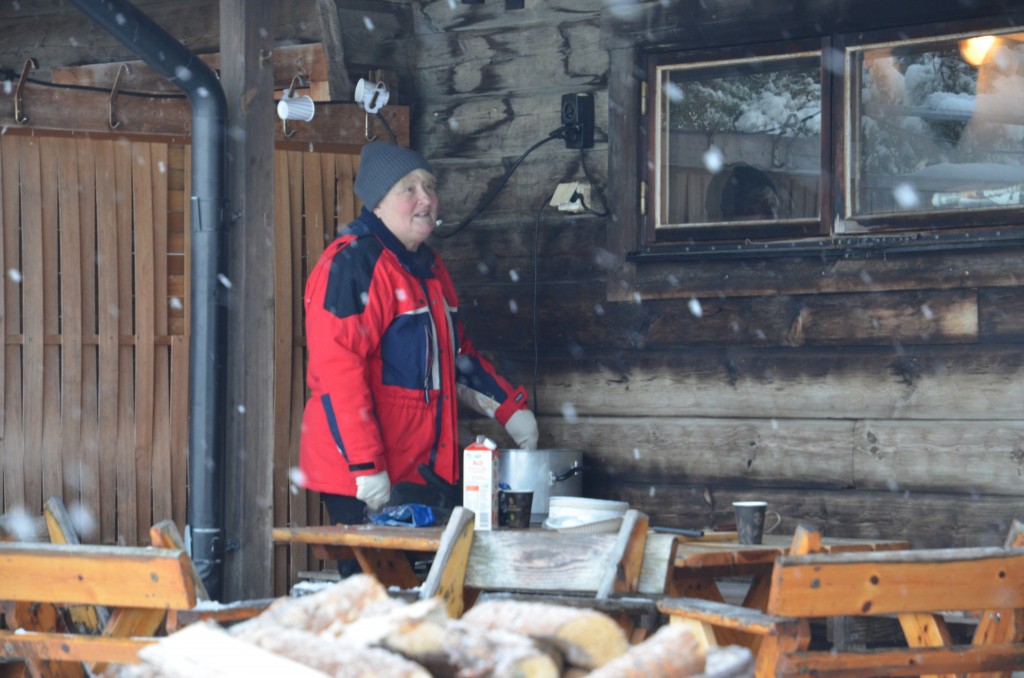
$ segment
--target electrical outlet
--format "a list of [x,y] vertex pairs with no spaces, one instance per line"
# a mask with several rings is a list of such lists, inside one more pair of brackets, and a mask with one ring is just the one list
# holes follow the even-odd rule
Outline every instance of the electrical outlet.
[[590,186],[576,182],[559,184],[556,188],[549,203],[551,207],[556,207],[560,212],[575,213],[580,213],[584,212],[584,203],[590,204]]
[[583,149],[592,148],[594,144],[594,100],[593,95],[587,93],[563,94],[561,109],[561,121],[564,128],[564,136],[567,149]]

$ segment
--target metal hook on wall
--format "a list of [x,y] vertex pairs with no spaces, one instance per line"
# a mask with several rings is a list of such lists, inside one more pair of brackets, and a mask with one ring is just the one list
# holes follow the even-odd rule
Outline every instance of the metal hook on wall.
[[[301,86],[302,80],[302,73],[297,73],[293,78],[289,87],[289,88],[285,94],[285,98],[288,99],[292,98],[296,89]],[[295,134],[295,131],[290,129],[288,123],[287,119],[282,119],[283,135],[285,138],[289,138]]]
[[23,113],[23,88],[29,71],[38,68],[38,62],[33,58],[29,58],[25,62],[18,82],[15,91],[14,112],[15,121],[19,124],[23,124],[28,121],[28,116]]
[[128,64],[122,63],[119,67],[109,98],[109,125],[111,129],[116,129],[121,123],[117,118],[117,107],[116,98],[122,83],[123,76],[131,73],[131,69]]
[[373,141],[377,139],[377,135],[370,136],[371,124],[369,115],[369,111],[365,113],[364,128],[364,137],[368,142]]

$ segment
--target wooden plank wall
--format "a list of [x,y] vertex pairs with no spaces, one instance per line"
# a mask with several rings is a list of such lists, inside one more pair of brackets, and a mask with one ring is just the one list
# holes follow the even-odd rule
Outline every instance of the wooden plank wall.
[[[489,210],[455,238],[435,242],[452,271],[470,336],[516,380],[534,389],[543,447],[581,447],[586,453],[585,494],[628,500],[651,515],[653,523],[698,528],[731,521],[731,500],[765,498],[784,516],[782,531],[810,521],[831,535],[907,538],[916,546],[1000,544],[1012,518],[1024,516],[1024,425],[1019,404],[1024,396],[1024,330],[1019,249],[817,257],[684,260],[641,265],[626,264],[610,246],[621,220],[562,215],[540,207],[559,181],[583,180],[579,154],[554,143],[525,161]],[[597,144],[584,154],[587,166],[605,189],[617,180],[607,175],[609,117],[607,82],[638,73],[613,73],[600,23],[646,16],[643,11],[596,2],[541,1],[519,11],[504,11],[499,2],[468,6],[422,2],[411,17],[418,41],[413,145],[425,151],[441,176],[442,214],[452,224],[468,212],[526,147],[558,125],[558,98],[565,92],[591,91],[597,100]],[[490,421],[463,417],[463,440],[483,432],[508,445],[508,437]],[[637,19],[636,30],[646,36],[660,24]],[[616,36],[627,53],[630,35]]]
[[[183,339],[182,253],[185,246],[182,151],[160,143],[11,135],[0,138],[1,196],[3,207],[4,332],[3,510],[19,507],[38,514],[47,496],[56,495],[93,518],[95,533],[87,536],[101,543],[147,543],[150,524],[171,517],[183,524],[185,516],[185,476],[167,482],[185,463],[182,417],[187,411],[187,340]],[[172,427],[172,412],[181,423]]]
[[[3,236],[0,247],[5,292],[0,297],[5,339],[0,371],[3,512],[19,508],[38,514],[47,496],[56,495],[95,521],[96,532],[83,538],[98,543],[146,544],[150,524],[172,517],[182,530],[186,521],[189,315],[189,147],[159,143],[11,135],[0,137],[0,198]],[[319,524],[321,517],[317,498],[297,489],[298,439],[306,393],[302,292],[306,276],[339,224],[348,224],[360,207],[351,189],[359,156],[278,150],[275,154],[277,227],[275,276],[277,283],[275,326],[277,392],[275,396],[275,524]],[[276,549],[276,592],[285,593],[296,572],[307,567],[303,553],[290,562],[287,548]]]
[[[273,367],[278,388],[275,397],[274,525],[319,525],[327,522],[316,494],[299,488],[298,445],[307,391],[305,381],[306,353],[305,347],[303,294],[306,278],[325,247],[335,236],[336,230],[352,221],[362,206],[351,190],[360,157],[353,155],[276,151],[275,156],[275,205],[277,229],[275,248],[275,363]],[[298,572],[316,567],[305,549],[276,545],[274,552],[274,589],[277,596],[286,593],[297,578]]]

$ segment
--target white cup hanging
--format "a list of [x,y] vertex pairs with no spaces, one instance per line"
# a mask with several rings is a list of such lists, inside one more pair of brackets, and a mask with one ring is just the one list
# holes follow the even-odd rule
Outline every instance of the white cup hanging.
[[308,122],[313,119],[315,106],[311,97],[304,95],[300,96],[287,97],[280,99],[277,105],[277,110],[278,116],[282,121],[295,120]]
[[381,108],[387,104],[390,94],[384,82],[370,83],[361,78],[356,85],[354,96],[356,102],[368,113],[377,113]]

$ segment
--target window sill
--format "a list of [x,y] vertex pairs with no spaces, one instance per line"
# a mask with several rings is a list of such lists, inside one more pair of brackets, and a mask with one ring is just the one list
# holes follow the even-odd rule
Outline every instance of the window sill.
[[801,239],[766,242],[731,242],[675,244],[651,247],[626,253],[626,260],[635,263],[690,260],[742,259],[776,257],[813,257],[827,259],[869,258],[887,254],[968,250],[1012,246],[1024,246],[1024,230],[1017,228],[1004,228],[995,230],[948,231],[805,238]]

